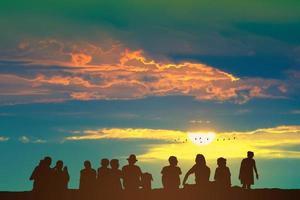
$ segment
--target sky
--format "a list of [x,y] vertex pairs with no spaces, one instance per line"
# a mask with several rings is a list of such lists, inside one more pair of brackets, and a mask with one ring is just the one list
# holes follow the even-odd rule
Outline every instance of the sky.
[[[141,171],[153,173],[155,188],[161,187],[160,171],[163,166],[168,165],[167,158],[172,155],[177,156],[184,174],[193,165],[196,154],[203,153],[211,170],[212,181],[217,157],[225,157],[232,173],[232,185],[240,185],[238,178],[239,165],[248,150],[254,151],[260,178],[253,186],[259,188],[300,188],[300,182],[300,97],[299,93],[300,85],[300,2],[296,0],[255,0],[249,1],[227,0],[212,1],[204,0],[154,0],[150,1],[140,0],[46,0],[42,1],[32,0],[1,0],[0,5],[0,157],[0,191],[16,191],[29,190],[32,186],[29,177],[33,169],[44,156],[52,156],[53,164],[60,159],[68,166],[71,178],[69,187],[78,188],[79,174],[85,160],[91,160],[94,168],[98,168],[101,158],[118,158],[123,166],[129,154],[136,153]],[[195,180],[190,176],[189,184]]]

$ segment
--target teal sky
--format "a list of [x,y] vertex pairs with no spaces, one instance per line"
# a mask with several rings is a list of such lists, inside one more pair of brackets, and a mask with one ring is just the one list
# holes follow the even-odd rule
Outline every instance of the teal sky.
[[[169,155],[178,156],[180,166],[185,173],[192,164],[196,153],[204,153],[214,173],[217,156],[227,157],[234,185],[238,185],[238,167],[247,150],[254,150],[261,178],[254,187],[300,188],[300,175],[297,171],[300,163],[300,54],[300,2],[295,0],[255,0],[251,1],[221,0],[217,2],[202,0],[171,1],[163,0],[144,1],[140,0],[74,0],[16,1],[1,0],[0,6],[0,149],[2,156],[0,163],[0,190],[27,190],[32,187],[28,179],[32,170],[42,157],[49,154],[54,160],[63,159],[70,170],[71,177],[70,188],[78,187],[78,176],[84,160],[90,159],[96,169],[101,158],[119,158],[122,165],[130,153],[137,153],[142,170],[154,174],[154,187],[160,187],[160,169],[165,165]],[[188,139],[190,132],[204,133],[215,132],[216,139],[205,146],[198,145],[189,140],[187,144],[177,143],[174,139]],[[232,138],[234,134],[238,141],[218,144],[217,139]],[[226,154],[218,152],[231,152]]]

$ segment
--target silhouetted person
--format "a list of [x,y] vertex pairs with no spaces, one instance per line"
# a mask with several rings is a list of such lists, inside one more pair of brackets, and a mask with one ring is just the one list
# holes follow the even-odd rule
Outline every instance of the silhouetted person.
[[37,199],[41,198],[45,198],[44,199],[50,195],[47,194],[52,194],[53,186],[53,171],[50,166],[52,161],[51,157],[47,156],[42,160],[41,160],[39,164],[34,170],[30,178],[32,180],[34,180],[34,190]]
[[196,163],[186,174],[183,181],[183,185],[185,185],[187,180],[189,176],[190,175],[194,173],[195,175],[195,179],[196,185],[200,186],[204,186],[204,187],[208,185],[209,181],[210,173],[210,169],[207,165],[206,167],[206,162],[205,157],[201,154],[197,154],[195,161]]
[[66,192],[67,192],[69,179],[69,175],[66,165],[64,168],[63,163],[63,161],[60,160],[56,162],[56,165],[53,170],[54,170],[54,180],[53,178],[54,184],[54,188],[58,198],[63,198]]
[[227,189],[231,187],[231,174],[229,169],[226,165],[226,159],[222,157],[221,157],[217,159],[217,164],[218,166],[215,171],[214,179],[216,182],[216,186],[220,189]]
[[143,190],[146,191],[150,191],[152,188],[152,184],[151,184],[153,180],[152,174],[145,172],[147,173],[142,173],[141,180],[141,185]]
[[56,166],[54,168],[54,173],[55,187],[59,189],[60,190],[67,190],[68,186],[68,183],[70,178],[67,167],[63,165],[63,161],[60,160],[56,162]]
[[41,188],[41,172],[45,164],[44,163],[43,164],[44,160],[40,160],[39,165],[35,167],[35,168],[32,173],[29,179],[29,180],[33,181],[33,187],[32,191],[39,191]]
[[119,168],[119,160],[115,159],[112,159],[110,162],[111,169],[110,174],[110,190],[113,192],[120,192],[122,189],[121,180],[122,176],[122,172]]
[[241,163],[240,169],[239,178],[243,186],[241,186],[245,189],[251,189],[251,185],[255,184],[254,183],[254,176],[253,171],[255,171],[257,180],[259,178],[256,166],[255,160],[253,159],[254,155],[254,153],[250,151],[248,151],[247,154],[247,158],[243,159]]
[[140,185],[141,185],[141,178],[142,172],[140,168],[134,164],[137,162],[136,156],[133,154],[129,156],[128,161],[128,165],[127,165],[122,168],[123,184],[125,190],[130,191],[134,191],[138,190]]
[[179,189],[180,183],[180,175],[182,174],[181,169],[177,166],[178,162],[177,158],[174,156],[170,156],[168,160],[170,165],[168,166],[163,167],[162,172],[161,170],[162,178],[162,182],[164,189],[170,190]]
[[111,169],[108,168],[109,164],[109,160],[105,158],[101,160],[101,167],[98,168],[97,173],[98,171],[97,176],[97,178],[98,186],[102,191],[107,189],[107,187],[109,183],[110,173]]
[[93,169],[91,165],[90,160],[89,162],[88,160],[84,162],[84,170],[83,168],[80,172],[80,183],[79,187],[80,191],[84,194],[88,194],[90,195],[95,192],[96,180],[96,170]]

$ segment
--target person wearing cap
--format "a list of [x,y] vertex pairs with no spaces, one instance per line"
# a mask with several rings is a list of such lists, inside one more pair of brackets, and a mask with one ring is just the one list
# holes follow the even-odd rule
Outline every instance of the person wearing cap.
[[142,173],[141,168],[134,164],[137,162],[136,155],[132,154],[127,158],[128,162],[128,165],[126,165],[122,168],[123,184],[125,190],[129,191],[133,191],[138,190],[141,184],[141,179]]
[[214,179],[218,188],[221,189],[227,189],[231,187],[231,175],[230,170],[226,165],[227,160],[225,158],[221,157],[217,159],[217,164],[218,166],[215,171]]

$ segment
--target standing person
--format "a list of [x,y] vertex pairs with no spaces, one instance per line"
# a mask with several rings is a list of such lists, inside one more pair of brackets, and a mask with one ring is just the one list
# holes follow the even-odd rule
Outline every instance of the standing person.
[[32,191],[39,191],[41,188],[41,172],[44,166],[45,166],[44,161],[45,160],[40,160],[39,164],[35,168],[32,173],[29,179],[29,180],[33,181],[33,187]]
[[185,185],[188,178],[190,174],[195,174],[195,179],[196,185],[201,186],[201,187],[204,186],[204,187],[208,186],[209,182],[210,172],[210,168],[206,165],[206,161],[204,156],[201,154],[197,154],[195,161],[196,163],[186,174],[183,181],[183,185]]
[[63,161],[60,160],[56,162],[56,165],[53,170],[54,170],[54,182],[55,192],[58,196],[60,198],[64,197],[64,196],[67,191],[67,190],[69,179],[70,178],[69,175],[67,168],[63,166]]
[[215,171],[214,179],[216,182],[217,187],[220,189],[227,189],[231,187],[231,174],[229,169],[226,165],[226,159],[222,157],[221,157],[217,159],[217,164],[218,166]]
[[90,196],[92,192],[93,194],[95,190],[96,180],[96,170],[93,169],[90,161],[86,160],[85,162],[84,160],[84,170],[83,168],[80,172],[80,183],[79,188],[82,193]]
[[180,175],[182,174],[181,169],[177,166],[178,162],[177,158],[174,156],[170,156],[168,160],[169,162],[169,166],[164,166],[161,172],[162,176],[162,182],[164,189],[170,190],[179,189],[180,183]]
[[128,165],[127,165],[122,168],[123,184],[125,190],[130,191],[134,191],[138,190],[140,185],[141,185],[141,177],[142,173],[141,168],[134,164],[137,162],[136,156],[133,154],[131,154],[127,160],[128,160]]
[[241,163],[239,177],[240,180],[243,188],[246,189],[251,189],[251,185],[255,184],[254,183],[254,177],[253,170],[255,171],[257,180],[259,179],[259,176],[257,171],[256,164],[255,160],[253,159],[254,155],[255,154],[251,151],[248,151],[247,154],[247,158],[243,159]]
[[113,192],[120,192],[122,189],[121,180],[122,176],[122,172],[119,168],[119,160],[117,159],[112,159],[110,162],[111,169],[110,178],[110,190]]
[[101,160],[101,167],[98,168],[97,173],[97,178],[98,186],[101,191],[107,191],[107,187],[109,183],[110,173],[111,169],[109,167],[109,160],[105,158]]

